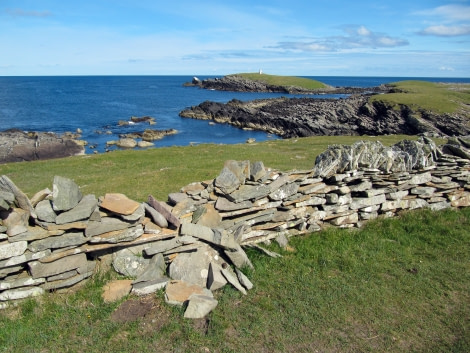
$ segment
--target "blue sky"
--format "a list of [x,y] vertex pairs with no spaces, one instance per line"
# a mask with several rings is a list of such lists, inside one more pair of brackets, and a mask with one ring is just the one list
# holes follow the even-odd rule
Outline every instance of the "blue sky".
[[14,75],[222,75],[239,72],[254,72],[260,69],[267,73],[283,75],[326,76],[400,76],[470,77],[470,0],[381,0],[370,1],[356,0],[263,1],[181,0],[166,1],[146,0],[0,0],[0,76]]

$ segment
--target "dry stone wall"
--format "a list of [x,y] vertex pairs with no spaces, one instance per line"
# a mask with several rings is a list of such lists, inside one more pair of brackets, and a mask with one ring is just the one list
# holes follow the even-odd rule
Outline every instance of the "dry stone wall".
[[0,177],[0,307],[5,307],[13,301],[55,290],[71,287],[90,277],[100,265],[109,261],[117,272],[132,279],[124,292],[144,295],[165,287],[167,302],[175,304],[188,303],[185,317],[203,317],[218,304],[211,292],[230,284],[245,294],[253,285],[242,271],[252,265],[243,248],[251,246],[272,255],[258,244],[275,239],[282,246],[286,246],[289,237],[318,231],[327,224],[344,228],[359,227],[365,222],[380,216],[392,217],[402,210],[425,208],[436,210],[470,206],[470,156],[468,139],[450,139],[447,145],[438,147],[429,139],[423,138],[418,141],[403,141],[391,147],[371,142],[360,142],[350,146],[331,146],[317,158],[312,170],[282,172],[267,168],[261,162],[227,161],[216,179],[192,183],[169,195],[166,203],[150,197],[143,203],[128,199],[125,195],[116,193],[97,198],[93,195],[82,195],[79,187],[72,180],[56,176],[51,189],[42,190],[30,199],[6,176]]

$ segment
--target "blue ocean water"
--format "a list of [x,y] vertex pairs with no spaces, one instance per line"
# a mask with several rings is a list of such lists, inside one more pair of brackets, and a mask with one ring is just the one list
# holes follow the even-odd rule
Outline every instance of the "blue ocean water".
[[[87,140],[90,145],[97,145],[97,150],[103,152],[106,147],[106,141],[119,139],[119,134],[142,131],[146,128],[159,129],[177,129],[179,134],[168,136],[155,142],[155,147],[170,146],[181,146],[204,143],[222,143],[226,144],[243,143],[250,137],[260,141],[279,137],[256,131],[248,131],[221,124],[212,125],[207,121],[179,118],[178,113],[186,107],[197,105],[206,100],[226,102],[234,98],[242,100],[286,96],[286,94],[225,92],[205,90],[193,87],[183,87],[184,83],[193,79],[189,76],[35,76],[33,77],[0,77],[0,131],[14,128],[26,131],[51,131],[59,134],[68,131],[74,132],[79,128],[83,131],[82,139]],[[312,77],[333,86],[346,86],[369,87],[410,78],[394,77],[332,77]],[[127,126],[118,126],[118,120],[129,120],[131,116],[153,116],[158,124],[150,126],[144,123]],[[470,83],[470,79],[420,78],[429,81]],[[318,97],[324,98],[329,96],[322,95]]]

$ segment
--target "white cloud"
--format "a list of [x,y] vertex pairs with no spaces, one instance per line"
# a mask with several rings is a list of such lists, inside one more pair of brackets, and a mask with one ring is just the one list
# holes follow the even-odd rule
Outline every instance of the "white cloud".
[[446,66],[442,66],[438,69],[441,71],[455,71],[455,69],[451,67]]
[[445,6],[440,6],[433,9],[421,11],[417,13],[425,16],[436,16],[441,17],[447,20],[456,21],[465,21],[470,20],[470,6],[462,5],[443,5]]
[[436,26],[430,26],[421,31],[420,33],[425,35],[446,36],[459,36],[466,35],[470,34],[470,25],[454,26],[438,25],[434,25]]
[[404,46],[409,44],[407,40],[390,36],[386,34],[371,31],[364,26],[354,27],[349,26],[342,29],[347,34],[342,36],[333,36],[321,38],[316,38],[306,41],[299,41],[279,42],[277,46],[271,47],[274,48],[288,50],[296,50],[308,52],[335,51],[347,49],[388,48]]

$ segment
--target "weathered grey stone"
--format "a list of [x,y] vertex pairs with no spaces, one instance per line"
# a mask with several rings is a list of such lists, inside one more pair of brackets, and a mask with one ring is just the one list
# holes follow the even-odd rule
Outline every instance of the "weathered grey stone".
[[166,287],[167,283],[169,282],[169,278],[162,277],[162,278],[155,279],[150,281],[138,282],[140,283],[133,284],[131,293],[141,296],[156,292],[157,291]]
[[296,207],[314,206],[323,205],[326,203],[326,199],[322,197],[313,196],[306,200],[301,202],[296,203],[295,206]]
[[37,204],[35,209],[38,219],[42,221],[51,223],[55,223],[55,222],[57,215],[53,209],[51,200],[42,200]]
[[51,250],[44,250],[46,251],[42,251],[34,253],[27,251],[20,255],[11,257],[0,261],[0,268],[4,268],[13,266],[21,264],[28,262],[32,260],[37,260],[44,257],[48,256],[51,254]]
[[125,276],[133,278],[137,278],[140,274],[144,272],[148,265],[151,260],[136,255],[131,251],[127,249],[123,249],[113,254],[113,260],[112,264],[115,271]]
[[0,177],[0,190],[2,190],[13,194],[18,207],[29,213],[30,217],[36,218],[36,215],[29,199],[5,174]]
[[339,195],[335,193],[330,193],[326,195],[325,194],[326,204],[330,204],[329,205],[338,203],[339,197]]
[[385,194],[381,194],[376,196],[368,198],[353,198],[353,200],[351,204],[350,203],[350,208],[354,210],[374,205],[377,205],[386,202]]
[[183,223],[180,228],[180,235],[188,235],[208,242],[228,250],[237,250],[237,244],[234,239],[231,235],[224,231],[221,232],[202,225],[195,224],[191,223]]
[[427,173],[424,173],[412,175],[411,179],[407,182],[411,185],[415,185],[424,184],[431,181],[432,180],[432,176],[430,172],[425,172]]
[[55,176],[53,181],[52,202],[54,211],[67,211],[73,208],[78,204],[82,197],[82,194],[77,184],[70,179],[59,176]]
[[0,267],[0,279],[10,275],[12,274],[16,274],[24,271],[24,267],[21,265],[16,265],[18,266],[4,267]]
[[93,221],[89,221],[84,234],[88,237],[91,237],[110,232],[114,231],[123,230],[132,226],[132,224],[124,221],[117,218],[109,217],[103,217],[100,222]]
[[0,283],[0,291],[17,288],[23,287],[36,286],[41,284],[45,282],[45,279],[43,278],[34,279],[28,276],[29,277],[23,277],[11,280],[2,280]]
[[169,276],[173,279],[178,280],[182,280],[188,283],[196,284],[202,287],[205,287],[207,282],[210,261],[215,261],[218,257],[218,253],[208,246],[204,248],[199,249],[195,252],[187,253],[180,253],[174,258],[169,267]]
[[451,207],[451,203],[449,202],[437,202],[439,203],[435,203],[429,204],[429,208],[434,211],[437,211],[449,208]]
[[209,266],[209,269],[207,281],[207,288],[212,291],[216,290],[221,288],[227,284],[227,280],[225,278],[222,273],[222,268],[219,264],[215,262],[211,262]]
[[84,236],[83,232],[72,232],[70,233],[66,233],[62,235],[58,236],[50,237],[39,240],[34,241],[29,244],[28,249],[33,252],[43,251],[49,249],[57,249],[72,246],[79,246],[87,242],[88,239]]
[[15,200],[15,197],[13,193],[0,189],[0,210],[4,210],[6,211],[10,209],[14,204]]
[[218,228],[222,219],[221,215],[219,213],[215,208],[213,204],[206,204],[202,205],[201,204],[193,214],[193,218],[192,223],[196,223],[196,224],[205,226],[213,228]]
[[28,263],[29,268],[31,274],[33,278],[47,277],[82,267],[87,265],[87,259],[85,254],[81,253],[76,255],[68,256],[52,262],[48,263],[42,263],[39,261],[35,261]]
[[32,287],[30,288],[21,288],[9,290],[0,293],[0,301],[5,301],[23,299],[25,298],[38,296],[44,294],[44,289],[43,289],[39,287]]
[[[353,185],[348,185],[352,193],[353,192],[361,192],[372,189],[372,183],[369,181],[364,181],[360,183]],[[371,196],[367,195],[365,196],[369,197]]]
[[276,201],[285,199],[297,193],[298,189],[299,189],[299,185],[295,183],[289,183],[291,184],[286,184],[274,191],[269,194],[269,198],[272,200]]
[[25,241],[20,241],[12,243],[3,242],[5,243],[0,243],[0,260],[6,259],[22,255],[25,251],[27,247],[27,242]]
[[41,287],[46,290],[53,290],[70,287],[92,276],[93,275],[93,271],[89,271],[89,272],[80,273],[73,277],[67,278],[67,279],[44,283]]
[[48,231],[41,227],[36,226],[34,227],[28,226],[28,230],[25,232],[16,235],[8,238],[9,242],[24,241],[22,240],[28,241],[32,241],[46,238],[50,236],[56,235],[60,235],[65,232],[63,231],[56,231],[52,232]]
[[68,211],[59,214],[56,218],[55,223],[60,224],[71,223],[80,220],[84,220],[89,218],[96,207],[98,203],[98,201],[94,195],[85,195],[75,207]]
[[434,193],[436,190],[436,188],[430,187],[415,187],[410,190],[410,194],[417,195],[424,198],[432,197]]
[[242,268],[246,266],[252,269],[254,268],[251,262],[245,252],[240,245],[237,244],[237,248],[235,251],[225,250],[224,253],[237,268]]
[[263,162],[259,161],[255,161],[257,162],[252,163],[250,169],[250,180],[257,181],[263,178],[266,174],[266,171]]
[[264,185],[255,185],[257,186],[249,185],[242,185],[236,190],[226,196],[228,199],[234,202],[241,202],[249,200],[256,200],[268,196],[271,190],[268,186]]
[[154,255],[142,273],[133,281],[133,285],[142,282],[146,282],[153,281],[159,279],[165,278],[166,272],[166,266],[164,258],[162,254],[158,253],[159,254]]
[[151,206],[147,203],[144,203],[145,212],[150,216],[154,223],[163,228],[167,228],[168,227],[168,223],[165,217]]
[[78,272],[79,271],[75,269],[66,272],[51,276],[47,277],[47,281],[49,282],[60,281],[68,279],[73,277],[79,274]]
[[222,271],[223,276],[226,278],[227,282],[234,286],[235,288],[245,295],[247,295],[247,293],[245,289],[240,283],[236,276],[230,271],[227,269],[222,268],[221,273]]
[[409,194],[409,191],[407,190],[403,190],[401,191],[391,192],[385,195],[387,199],[395,200],[399,200],[403,198]]
[[19,208],[15,208],[8,211],[1,212],[1,217],[3,220],[3,225],[7,227],[7,232],[8,236],[12,237],[25,232],[28,231],[29,220],[29,216],[30,216],[28,212]]
[[358,222],[359,221],[358,212],[357,214],[356,212],[351,214],[338,217],[331,220],[330,219],[330,223],[334,225],[339,226],[350,224],[354,224]]
[[145,248],[144,248],[143,252],[148,256],[152,256],[158,253],[164,253],[169,250],[179,247],[183,245],[191,244],[196,242],[195,238],[191,236],[185,235],[168,240],[164,240],[156,242]]
[[284,249],[288,246],[288,239],[285,234],[281,233],[275,239],[279,246]]
[[138,224],[137,226],[128,228],[121,230],[112,231],[107,233],[103,233],[92,237],[88,239],[89,243],[113,243],[128,242],[134,240],[138,238],[144,234],[144,230],[142,224]]
[[235,268],[235,271],[238,279],[241,285],[243,285],[247,290],[251,290],[253,288],[253,284],[244,273],[237,268]]
[[218,301],[212,297],[201,295],[196,295],[194,294],[189,297],[189,301],[184,314],[184,318],[193,319],[199,319],[203,318],[209,314],[217,305]]
[[241,184],[241,182],[238,177],[233,171],[226,167],[224,167],[219,175],[215,180],[214,182],[215,186],[221,190],[223,194],[229,194],[237,189]]

